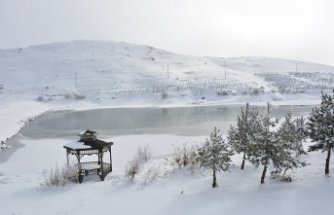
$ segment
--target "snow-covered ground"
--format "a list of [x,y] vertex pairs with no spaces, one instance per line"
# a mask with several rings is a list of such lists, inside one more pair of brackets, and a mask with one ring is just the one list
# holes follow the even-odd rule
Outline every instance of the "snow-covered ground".
[[[65,154],[62,145],[72,139],[44,139],[36,140],[19,137],[19,141],[26,145],[12,155],[6,163],[1,164],[0,189],[1,214],[7,215],[16,214],[109,214],[212,214],[285,214],[290,215],[332,214],[330,203],[334,195],[334,182],[331,177],[323,176],[324,155],[319,153],[313,153],[308,156],[307,160],[311,165],[292,173],[295,182],[287,183],[279,182],[268,179],[264,185],[259,184],[261,170],[247,164],[245,170],[241,171],[237,165],[230,173],[219,174],[218,179],[219,188],[211,189],[211,174],[198,172],[193,175],[186,171],[174,170],[167,166],[164,157],[172,151],[172,144],[181,146],[184,142],[193,143],[201,143],[206,137],[191,137],[164,135],[136,135],[134,136],[122,136],[110,138],[115,142],[113,154],[114,171],[103,183],[94,178],[81,184],[76,184],[61,188],[43,188],[39,185],[43,180],[42,173],[43,169],[48,169],[56,165],[61,166],[65,161]],[[126,162],[132,158],[138,146],[147,144],[151,146],[154,158],[147,165],[155,166],[159,171],[159,178],[148,184],[144,184],[145,167],[133,183],[126,178],[124,169]],[[239,156],[235,156],[234,161],[236,165],[240,164]]]
[[[32,119],[46,111],[64,109],[86,109],[112,107],[169,107],[194,105],[241,104],[248,102],[261,105],[270,100],[274,105],[295,104],[319,104],[321,90],[328,91],[333,87],[334,67],[290,60],[259,57],[220,58],[184,56],[151,47],[115,42],[74,41],[44,45],[12,50],[0,50],[0,142],[10,138]],[[334,192],[333,179],[323,176],[324,155],[312,152],[307,159],[312,165],[293,173],[295,181],[287,184],[273,181],[268,179],[265,185],[259,186],[260,171],[248,165],[245,171],[241,171],[236,167],[229,173],[219,175],[219,189],[210,189],[211,180],[210,174],[199,174],[191,175],[183,171],[172,170],[166,163],[165,156],[171,152],[174,145],[179,145],[185,142],[200,143],[207,137],[199,136],[154,135],[134,135],[103,137],[114,141],[114,172],[103,182],[90,181],[57,189],[42,189],[40,185],[43,179],[42,171],[65,163],[65,152],[61,145],[74,139],[32,139],[18,134],[14,138],[20,146],[0,151],[0,214],[107,214],[250,214],[331,214],[330,203]],[[132,157],[138,145],[151,145],[154,156],[149,165],[156,165],[162,173],[154,183],[143,186],[143,174],[134,183],[130,183],[124,176],[125,165]],[[239,165],[239,156],[234,156],[234,162]]]

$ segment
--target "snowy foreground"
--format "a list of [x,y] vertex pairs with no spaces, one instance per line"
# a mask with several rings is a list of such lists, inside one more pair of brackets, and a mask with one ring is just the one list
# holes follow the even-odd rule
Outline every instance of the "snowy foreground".
[[[229,173],[219,174],[218,179],[219,188],[211,189],[211,175],[204,172],[196,172],[192,174],[186,171],[173,169],[167,165],[164,157],[172,151],[172,144],[181,146],[184,142],[193,143],[200,143],[206,137],[191,137],[164,135],[140,135],[136,136],[121,136],[112,138],[115,143],[113,154],[115,171],[102,183],[96,178],[87,179],[83,184],[75,184],[60,188],[43,188],[39,185],[43,180],[42,173],[44,169],[49,169],[57,164],[62,165],[65,161],[65,155],[62,144],[73,140],[63,139],[45,139],[35,140],[19,137],[19,141],[25,145],[10,157],[7,162],[1,164],[0,189],[1,214],[94,214],[246,214],[301,214],[305,215],[318,214],[332,214],[331,202],[333,198],[334,186],[333,176],[327,177],[323,176],[324,155],[317,153],[310,154],[307,160],[311,165],[292,173],[295,182],[289,183],[278,182],[268,179],[264,185],[259,184],[261,170],[248,165],[243,172],[237,166]],[[153,152],[153,159],[147,164],[133,183],[123,175],[126,162],[132,158],[137,146],[149,144]],[[151,182],[145,184],[145,171],[150,167],[155,167],[159,173],[157,178]],[[240,163],[239,157],[235,155],[234,160],[236,164]]]

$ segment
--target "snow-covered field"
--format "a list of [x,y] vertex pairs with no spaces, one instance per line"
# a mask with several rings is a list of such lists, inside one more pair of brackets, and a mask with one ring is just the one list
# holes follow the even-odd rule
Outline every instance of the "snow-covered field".
[[[12,50],[0,50],[0,142],[15,135],[30,120],[46,111],[64,109],[86,109],[112,107],[172,107],[177,106],[251,103],[260,104],[270,101],[274,104],[319,104],[321,90],[328,91],[333,87],[334,67],[290,60],[259,57],[220,58],[184,56],[151,47],[114,42],[75,41],[30,47]],[[61,146],[74,139],[33,139],[19,135],[11,138],[19,144],[0,152],[0,214],[8,215],[19,214],[152,214],[246,214],[331,214],[331,202],[334,196],[334,180],[323,175],[324,155],[317,153],[310,154],[307,159],[310,165],[293,173],[294,183],[283,183],[268,179],[265,185],[259,185],[261,171],[247,164],[243,172],[236,167],[229,173],[220,174],[218,179],[219,189],[211,189],[211,174],[197,172],[193,174],[180,170],[174,170],[166,163],[165,156],[171,153],[174,145],[181,145],[185,142],[202,143],[206,136],[148,135],[104,136],[115,142],[113,154],[114,172],[103,182],[91,179],[82,184],[76,184],[61,188],[46,189],[39,186],[43,179],[42,171],[65,163],[65,151]],[[143,169],[133,184],[124,176],[126,163],[131,159],[139,145],[150,145],[153,152],[153,159]],[[144,185],[145,171],[153,166],[159,170],[159,177],[151,183]],[[239,155],[233,158],[236,165],[240,163]]]
[[[20,141],[25,145],[12,155],[6,163],[1,164],[0,189],[1,214],[42,214],[163,214],[282,214],[293,215],[304,214],[331,214],[332,210],[330,204],[333,198],[334,182],[331,177],[323,176],[324,155],[317,153],[310,154],[307,160],[311,165],[292,173],[295,182],[289,183],[278,182],[268,179],[265,185],[259,185],[261,169],[256,169],[248,164],[243,172],[237,166],[229,173],[219,174],[218,179],[219,188],[211,189],[211,174],[197,173],[193,175],[186,171],[174,170],[167,166],[164,157],[172,151],[172,144],[178,145],[188,142],[199,143],[206,137],[191,137],[164,135],[138,135],[134,136],[122,136],[110,138],[115,142],[113,154],[115,170],[103,183],[94,178],[81,184],[76,184],[61,188],[43,188],[39,185],[43,180],[42,173],[43,169],[49,169],[57,164],[61,166],[65,161],[65,155],[62,144],[73,140],[65,139],[49,139],[31,140],[20,137]],[[125,176],[124,168],[127,161],[131,159],[139,145],[149,144],[153,152],[153,160],[146,166],[155,166],[160,172],[156,180],[148,184],[144,184],[145,167],[132,184]],[[234,161],[236,165],[240,164],[239,156],[235,156]]]

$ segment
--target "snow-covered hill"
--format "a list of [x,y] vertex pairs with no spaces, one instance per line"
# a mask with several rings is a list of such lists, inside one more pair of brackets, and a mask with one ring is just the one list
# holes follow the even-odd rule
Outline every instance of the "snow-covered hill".
[[288,60],[259,57],[220,58],[206,57],[198,57],[179,55],[151,47],[118,42],[74,41],[7,50],[0,50],[0,96],[22,97],[44,101],[50,101],[68,99],[68,101],[84,99],[91,102],[114,104],[153,103],[171,103],[177,101],[181,101],[185,103],[203,103],[211,101],[235,102],[248,100],[255,101],[274,100],[285,100],[291,98],[292,94],[300,94],[307,95],[316,93],[318,98],[320,90],[325,90],[333,87],[334,73],[334,67]]

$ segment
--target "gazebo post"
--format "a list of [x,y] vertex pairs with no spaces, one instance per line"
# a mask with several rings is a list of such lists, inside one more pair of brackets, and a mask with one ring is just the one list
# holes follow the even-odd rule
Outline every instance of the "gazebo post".
[[112,172],[112,160],[111,147],[109,147],[110,161],[110,172]]
[[80,172],[81,170],[81,159],[80,152],[81,151],[77,150],[77,154],[78,166]]
[[101,152],[101,175],[102,175],[101,179],[104,180],[104,175],[103,162],[103,150],[101,150],[100,154]]
[[98,153],[98,163],[100,166],[101,162],[101,156],[99,151]]
[[70,154],[69,149],[67,149],[66,152],[67,163],[67,167],[69,167],[69,152]]
[[83,176],[81,174],[82,170],[81,169],[81,160],[80,162],[81,158],[80,151],[78,150],[76,150],[77,154],[76,155],[78,162],[78,170],[79,168],[78,175],[79,183],[82,183],[83,179]]

